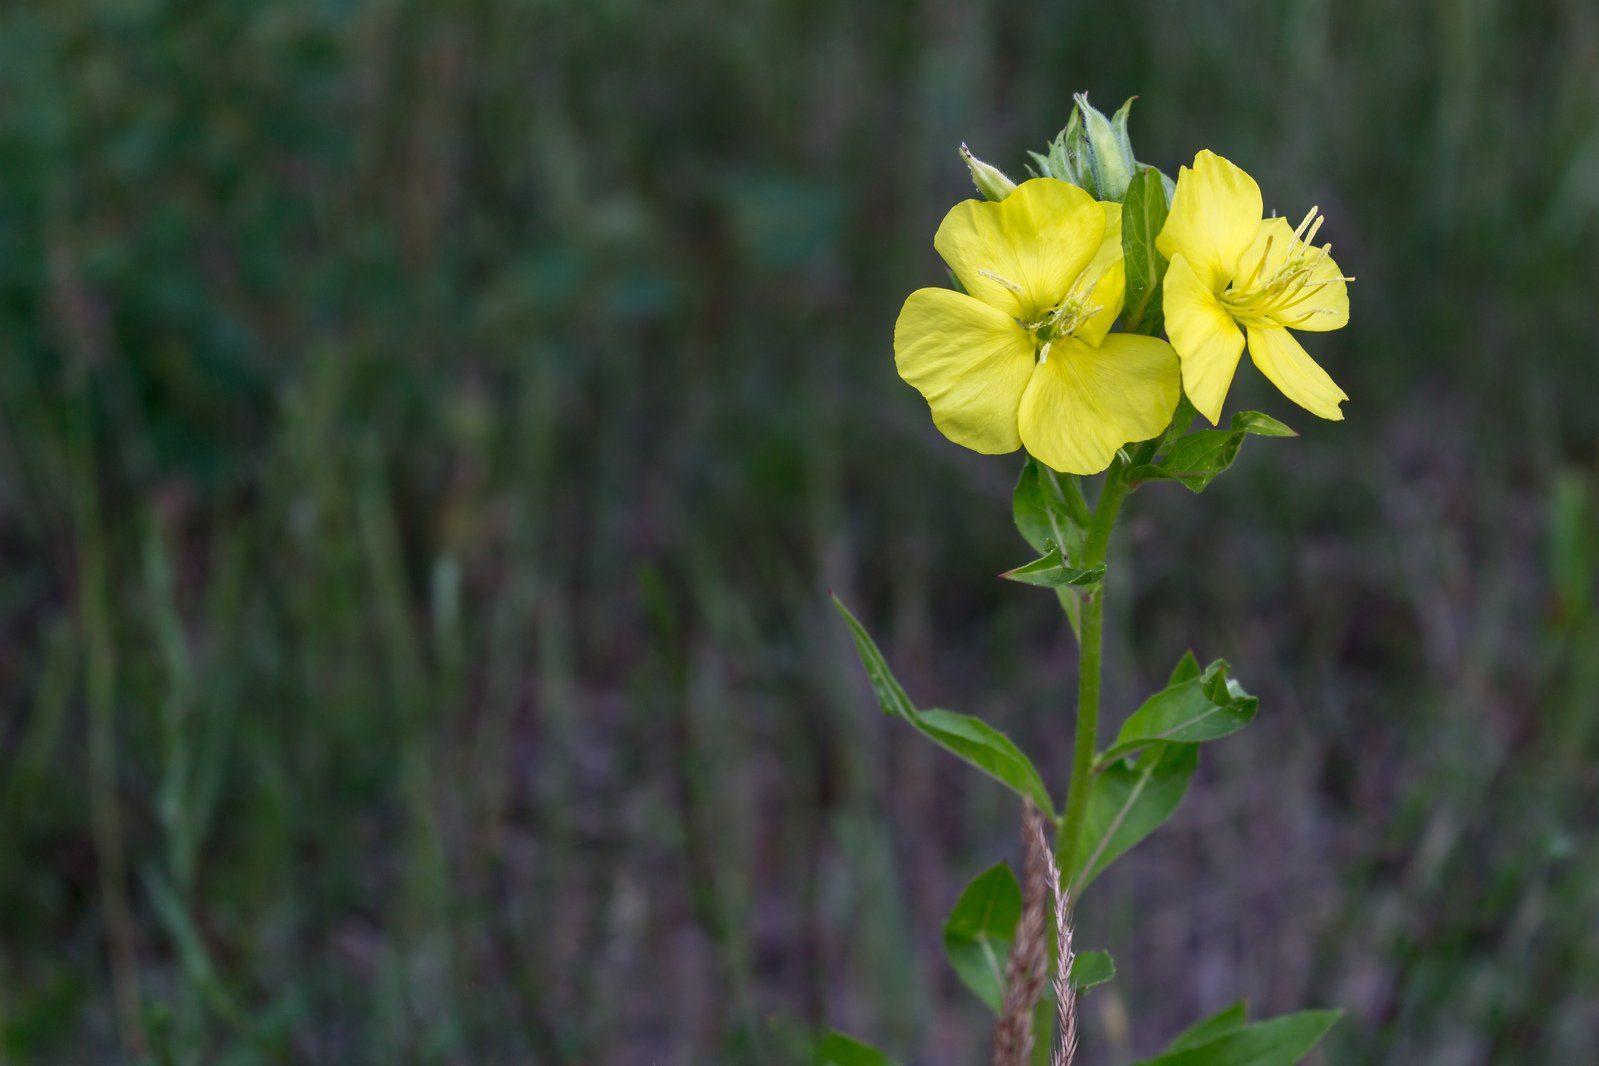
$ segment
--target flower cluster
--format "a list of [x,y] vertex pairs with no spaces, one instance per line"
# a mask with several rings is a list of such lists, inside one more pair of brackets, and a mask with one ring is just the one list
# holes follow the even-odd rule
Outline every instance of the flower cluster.
[[[908,296],[895,326],[894,349],[898,372],[927,399],[935,424],[950,440],[984,454],[1007,453],[1020,447],[1057,472],[1086,475],[1104,471],[1124,445],[1156,437],[1171,423],[1181,395],[1215,425],[1246,343],[1254,363],[1287,397],[1322,418],[1339,419],[1346,395],[1289,332],[1339,329],[1348,320],[1347,282],[1325,246],[1313,244],[1322,220],[1313,208],[1297,226],[1264,214],[1260,187],[1243,169],[1207,150],[1179,172],[1154,243],[1166,269],[1160,300],[1168,340],[1114,327],[1122,313],[1127,281],[1121,202],[1095,198],[1090,170],[1075,184],[1070,166],[1035,157],[1049,174],[1015,184],[962,148],[987,201],[967,200],[949,210],[933,242],[961,289],[923,288]],[[1125,178],[1118,189],[1095,189],[1114,198],[1126,193]],[[1126,150],[1126,173],[1140,167]]]
[[[1108,952],[1073,948],[1073,908],[1104,870],[1168,819],[1187,792],[1206,746],[1246,727],[1260,708],[1223,658],[1203,666],[1191,650],[1102,747],[1100,696],[1108,587],[1121,567],[1111,545],[1119,514],[1136,486],[1167,480],[1199,493],[1234,462],[1247,436],[1292,437],[1291,428],[1259,411],[1236,411],[1219,423],[1243,351],[1283,394],[1321,418],[1338,420],[1346,395],[1300,345],[1293,332],[1340,329],[1349,319],[1347,279],[1317,238],[1323,221],[1314,208],[1297,223],[1265,215],[1257,182],[1230,161],[1204,150],[1174,180],[1135,158],[1127,128],[1131,102],[1107,117],[1079,95],[1069,121],[1020,184],[960,147],[981,198],[951,208],[933,238],[955,287],[919,289],[906,298],[893,335],[897,369],[926,399],[937,427],[953,441],[984,454],[1027,450],[1010,503],[1017,530],[1038,558],[999,574],[1002,579],[1053,591],[1077,642],[1076,713],[1065,803],[1021,746],[979,717],[918,705],[899,682],[865,627],[836,597],[882,711],[1005,786],[1023,801],[1026,850],[1020,883],[1003,861],[975,877],[943,926],[945,950],[957,976],[995,1012],[995,1066],[1071,1061],[1077,1042],[1078,997],[1116,974]],[[1286,1066],[1302,1061],[1339,1018],[1337,1011],[1305,1010],[1251,1023],[1241,1002],[1191,1026],[1144,1066],[1245,1062]],[[1035,1047],[1033,1027],[1048,959],[1047,896],[1056,916],[1055,1021]],[[893,1063],[887,1055],[834,1031],[818,1044],[822,1063]],[[1010,947],[1002,973],[994,946]],[[1090,493],[1080,480],[1104,472]]]

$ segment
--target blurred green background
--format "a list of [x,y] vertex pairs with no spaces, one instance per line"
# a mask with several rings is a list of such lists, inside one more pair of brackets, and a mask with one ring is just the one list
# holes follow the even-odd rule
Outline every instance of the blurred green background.
[[1599,289],[1599,9],[1587,0],[1142,3],[538,0],[58,0],[0,11],[0,1062],[11,1063],[783,1063],[800,1028],[827,1022],[929,1066],[986,1061],[989,1021],[941,959],[943,917],[970,876],[1018,850],[1010,797],[876,713],[826,590],[855,606],[919,700],[982,715],[1022,742],[1063,795],[1074,654],[1051,595],[993,580],[1028,555],[1008,516],[1016,458],[982,458],[946,443],[892,367],[891,327],[905,293],[943,280],[930,237],[947,206],[971,193],[957,143],[1013,172],[1062,125],[1078,89],[1109,110],[1131,94],[1138,155],[1169,170],[1210,146],[1258,176],[1270,207],[1295,217],[1316,202],[1352,286],[1353,324],[1310,345],[1352,397],[1344,424],[1318,423],[1243,369],[1232,402],[1286,418],[1303,438],[1255,442],[1204,497],[1153,485],[1130,501],[1108,636],[1107,697],[1114,726],[1188,649],[1231,659],[1264,708],[1250,730],[1209,748],[1186,806],[1084,902],[1077,943],[1114,951],[1121,977],[1085,1000],[1081,1064],[1124,1062],[1242,994],[1258,1013],[1342,1005],[1324,1062],[1467,1065],[1590,1062],[1599,1025],[1599,643],[1595,299]]

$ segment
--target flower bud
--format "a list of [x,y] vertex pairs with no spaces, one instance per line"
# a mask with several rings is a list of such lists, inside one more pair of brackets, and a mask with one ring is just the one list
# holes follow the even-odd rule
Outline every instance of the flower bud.
[[1090,104],[1085,93],[1075,95],[1077,105],[1068,128],[1066,149],[1080,184],[1098,199],[1119,202],[1124,199],[1128,186],[1138,170],[1127,127],[1132,101],[1131,97],[1111,119]]
[[1075,107],[1067,124],[1049,144],[1047,155],[1029,151],[1034,163],[1032,169],[1037,176],[1053,178],[1071,183],[1091,191],[1089,180],[1080,175],[1077,169],[1071,146],[1077,144],[1082,137],[1081,122]]
[[1003,200],[1016,188],[1016,184],[997,168],[979,159],[972,154],[966,144],[962,143],[959,150],[972,175],[972,179],[977,190],[986,200],[995,201]]

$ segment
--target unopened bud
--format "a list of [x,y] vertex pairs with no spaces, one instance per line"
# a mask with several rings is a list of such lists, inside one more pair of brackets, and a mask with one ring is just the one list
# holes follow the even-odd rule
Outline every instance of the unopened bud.
[[1033,170],[1038,176],[1053,178],[1088,188],[1085,180],[1078,174],[1070,146],[1081,140],[1081,122],[1074,107],[1067,124],[1049,144],[1047,154],[1028,152],[1034,162]]
[[978,192],[986,199],[992,201],[1002,200],[1016,188],[1016,184],[997,168],[979,159],[972,154],[966,144],[962,143],[959,150],[962,158],[970,170],[973,182]]
[[1086,94],[1080,93],[1075,96],[1074,126],[1080,115],[1080,136],[1068,139],[1068,150],[1079,176],[1093,184],[1084,186],[1098,199],[1118,202],[1124,199],[1128,186],[1138,170],[1127,127],[1132,99],[1127,100],[1111,119],[1090,104]]

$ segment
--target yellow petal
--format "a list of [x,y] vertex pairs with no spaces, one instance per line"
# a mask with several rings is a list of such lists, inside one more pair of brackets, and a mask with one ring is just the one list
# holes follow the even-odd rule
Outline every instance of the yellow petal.
[[[1341,271],[1330,255],[1324,257],[1317,248],[1301,253],[1320,257],[1317,266],[1310,271],[1307,284],[1287,287],[1280,298],[1267,306],[1265,314],[1279,325],[1307,331],[1326,331],[1339,329],[1347,324],[1349,313],[1347,287]],[[1269,278],[1286,267],[1290,252],[1301,252],[1293,236],[1293,228],[1286,219],[1278,217],[1261,221],[1254,241],[1242,258],[1242,276],[1234,281],[1237,287],[1248,289],[1260,280]]]
[[1322,418],[1333,420],[1343,420],[1339,404],[1349,398],[1307,353],[1287,329],[1273,326],[1257,327],[1248,328],[1248,345],[1253,362],[1289,399]]
[[1014,451],[1020,444],[1017,428],[1017,409],[1035,363],[1033,341],[1009,315],[966,295],[947,289],[924,288],[909,295],[896,322],[894,344],[896,365],[902,378],[927,398],[936,425],[950,440],[986,455]]
[[964,201],[950,210],[935,235],[935,247],[969,294],[1012,317],[1029,323],[1058,304],[1099,248],[1104,227],[1104,212],[1084,190],[1057,179],[1039,178],[1024,182],[999,202]]
[[1099,346],[1122,310],[1125,296],[1125,264],[1122,240],[1122,204],[1102,201],[1100,205],[1105,215],[1105,231],[1098,251],[1083,272],[1083,277],[1095,281],[1088,298],[1089,302],[1102,308],[1075,330],[1075,336],[1091,346]]
[[1183,388],[1196,409],[1214,425],[1218,422],[1222,407],[1244,347],[1243,334],[1228,312],[1193,270],[1184,256],[1178,255],[1171,260],[1164,282],[1163,308],[1167,333],[1181,361]]
[[1055,342],[1034,372],[1021,401],[1019,424],[1021,439],[1030,453],[1056,471],[1078,474],[1094,474],[1106,468],[1122,445],[1154,437],[1169,425],[1180,394],[1178,361],[1170,346],[1157,338],[1119,332],[1108,336],[1098,349],[1071,337]]
[[1182,254],[1208,289],[1217,296],[1237,274],[1241,260],[1256,236],[1264,207],[1259,187],[1249,175],[1226,159],[1204,149],[1196,156],[1193,168],[1181,167],[1167,221],[1156,240],[1157,248],[1170,260]]

